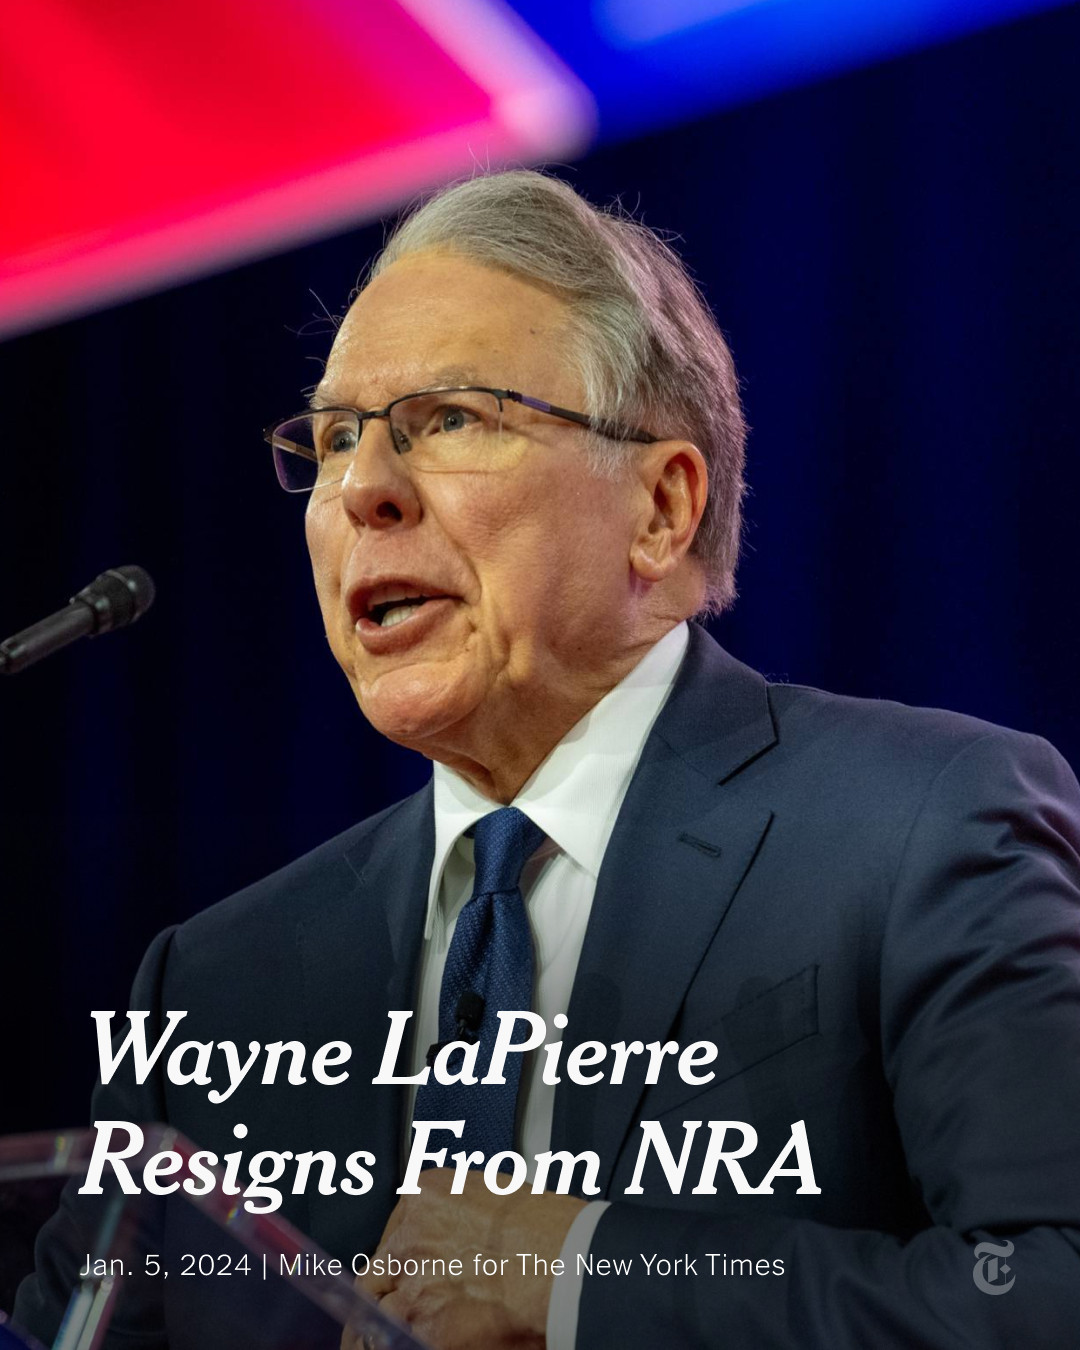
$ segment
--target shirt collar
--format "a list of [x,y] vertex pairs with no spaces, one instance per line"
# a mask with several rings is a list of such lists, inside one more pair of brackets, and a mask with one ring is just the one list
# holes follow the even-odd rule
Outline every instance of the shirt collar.
[[[689,633],[685,621],[661,638],[642,660],[562,738],[531,776],[512,803],[526,814],[595,881],[621,805],[650,731],[671,690],[685,654]],[[434,763],[435,851],[430,883],[425,937],[431,936],[442,874],[450,853],[463,833],[496,806],[447,766]]]

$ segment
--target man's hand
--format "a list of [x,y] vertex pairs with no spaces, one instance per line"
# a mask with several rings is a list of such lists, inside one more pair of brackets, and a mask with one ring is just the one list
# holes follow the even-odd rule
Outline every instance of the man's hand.
[[[431,1169],[422,1175],[422,1195],[402,1197],[392,1212],[373,1260],[440,1258],[447,1264],[456,1257],[464,1267],[461,1275],[359,1276],[357,1285],[380,1300],[381,1309],[406,1323],[437,1350],[502,1350],[506,1347],[542,1350],[552,1283],[551,1264],[558,1256],[569,1228],[585,1201],[551,1192],[502,1195],[489,1192],[479,1171],[470,1171],[462,1195],[451,1195],[452,1169]],[[494,1262],[500,1274],[483,1274],[483,1261]],[[544,1263],[534,1274],[534,1256]],[[527,1255],[524,1274],[520,1252]],[[342,1348],[348,1350],[348,1333]]]

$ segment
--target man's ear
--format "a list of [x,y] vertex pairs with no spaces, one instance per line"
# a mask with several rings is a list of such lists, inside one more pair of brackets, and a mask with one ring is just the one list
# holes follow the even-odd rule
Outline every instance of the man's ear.
[[652,583],[664,580],[677,568],[689,550],[704,511],[707,494],[707,468],[701,452],[691,442],[670,440],[647,445],[636,465],[642,506],[638,531],[631,543],[630,561],[633,571],[644,581]]

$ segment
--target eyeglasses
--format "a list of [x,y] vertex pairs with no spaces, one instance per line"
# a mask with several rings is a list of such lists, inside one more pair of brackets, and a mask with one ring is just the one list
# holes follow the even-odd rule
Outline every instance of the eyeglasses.
[[468,386],[414,393],[399,397],[380,409],[362,411],[347,407],[316,408],[266,428],[263,436],[272,447],[280,487],[291,493],[306,492],[341,480],[345,476],[367,420],[386,419],[395,451],[408,456],[410,467],[420,472],[462,472],[493,471],[511,467],[523,453],[521,438],[503,434],[503,404],[508,401],[585,427],[606,438],[651,444],[660,438],[642,429],[572,411],[508,389]]

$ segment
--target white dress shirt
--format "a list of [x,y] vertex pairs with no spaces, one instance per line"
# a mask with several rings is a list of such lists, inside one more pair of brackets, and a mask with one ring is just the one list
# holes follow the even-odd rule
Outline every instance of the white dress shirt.
[[[548,1041],[565,1036],[568,1047],[576,1043],[572,1024],[563,1033],[552,1027],[553,1016],[567,1011],[603,856],[644,744],[677,676],[688,643],[688,626],[683,622],[656,643],[635,668],[570,730],[534,772],[513,801],[548,836],[523,869],[521,888],[532,931],[534,950],[533,1009],[548,1023]],[[459,913],[471,896],[474,872],[472,840],[464,834],[479,818],[499,808],[454,772],[437,762],[434,766],[435,847],[420,972],[412,1073],[424,1068],[427,1047],[438,1040],[439,996],[446,957]],[[581,1285],[572,1256],[586,1250],[605,1205],[593,1203],[580,1212],[562,1249],[567,1273],[555,1281],[547,1329],[548,1350],[572,1350]],[[542,1054],[533,1054],[523,1062],[519,1093],[517,1150],[528,1160],[531,1179],[535,1155],[550,1148],[555,1088],[541,1082]]]

